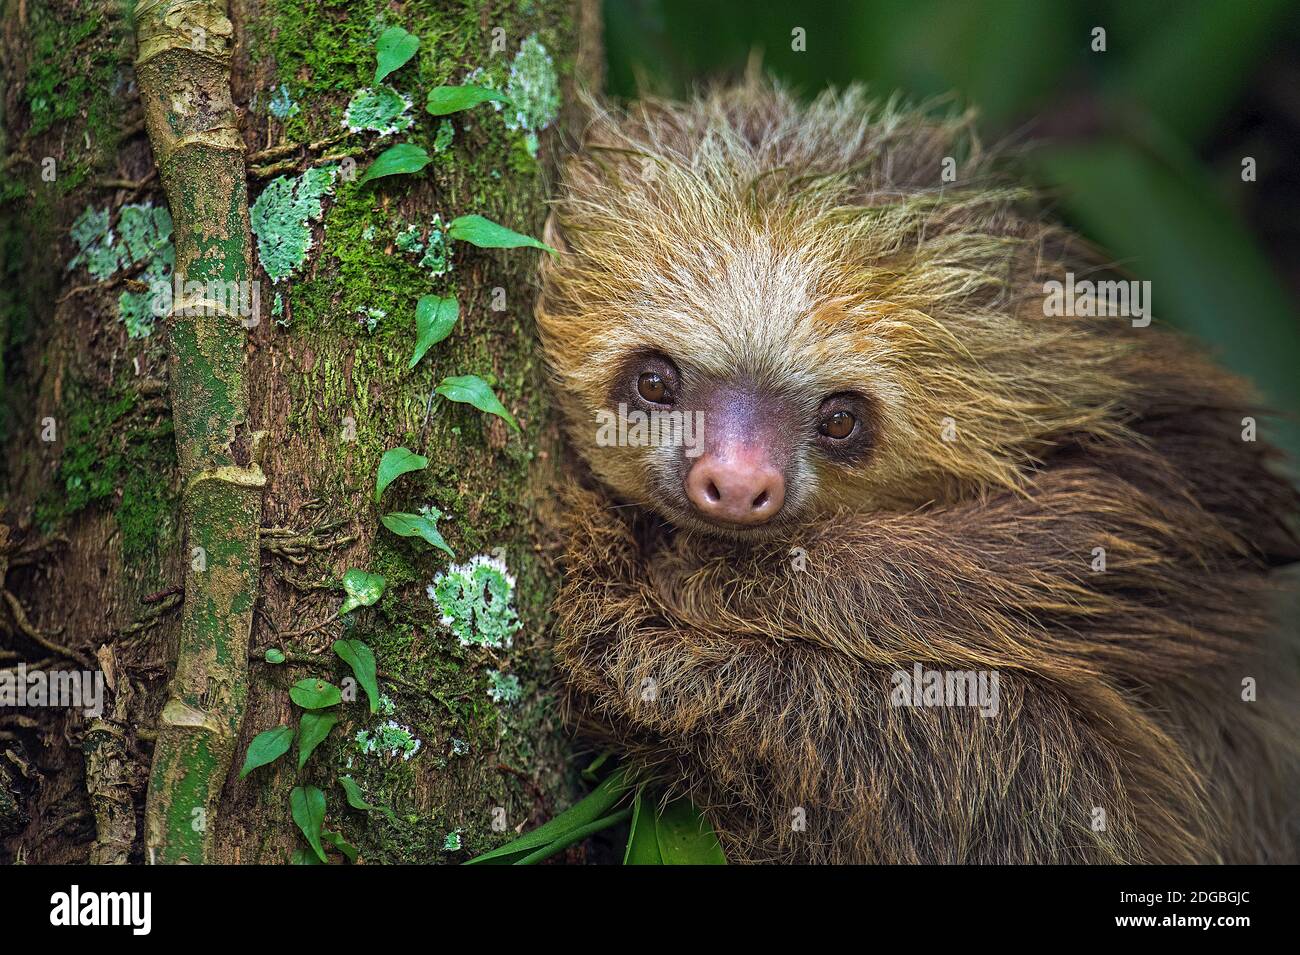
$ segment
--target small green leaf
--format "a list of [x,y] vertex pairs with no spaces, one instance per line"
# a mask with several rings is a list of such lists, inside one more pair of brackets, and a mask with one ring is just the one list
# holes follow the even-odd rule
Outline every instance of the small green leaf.
[[293,730],[288,726],[282,726],[260,733],[250,743],[243,767],[240,772],[240,778],[245,778],[252,770],[268,764],[288,752],[293,740]]
[[455,296],[445,297],[426,295],[419,299],[416,312],[417,334],[417,345],[407,368],[414,368],[431,347],[449,336],[459,316],[459,304]]
[[381,34],[376,42],[376,52],[377,66],[374,77],[376,84],[410,60],[419,47],[419,38],[411,34],[401,27],[395,26],[387,29]]
[[345,793],[348,804],[353,808],[366,811],[372,811],[377,808],[365,800],[364,796],[354,778],[350,776],[341,776],[338,780]]
[[294,849],[289,863],[292,865],[319,865],[323,864],[313,850],[299,846]]
[[714,830],[687,798],[673,800],[662,812],[656,814],[656,827],[658,847],[664,865],[726,865],[726,860]]
[[520,429],[515,419],[498,399],[486,382],[477,375],[447,377],[435,388],[436,393],[456,402],[467,403],[482,411],[496,415],[502,418],[518,432]]
[[369,573],[360,569],[352,568],[344,575],[343,586],[347,596],[339,611],[339,617],[360,606],[372,606],[382,595],[386,586],[386,580],[382,575]]
[[431,509],[429,514],[393,513],[382,516],[381,521],[386,528],[395,534],[405,537],[420,537],[430,544],[441,549],[451,556],[455,556],[454,552],[446,542],[437,528],[436,521],[441,514]]
[[378,503],[384,490],[398,477],[406,473],[427,468],[428,459],[411,451],[404,447],[399,447],[385,452],[378,468],[374,501]]
[[506,103],[510,102],[509,98],[498,90],[474,85],[463,85],[459,86],[439,86],[429,92],[426,107],[428,112],[438,117],[465,110],[484,102],[491,101]]
[[654,808],[643,804],[643,791],[638,789],[634,802],[632,820],[623,865],[663,865],[663,860],[659,848]]
[[298,768],[301,769],[314,751],[327,736],[339,718],[336,712],[309,712],[303,714],[300,720],[298,736]]
[[430,160],[424,149],[409,143],[399,143],[387,149],[375,159],[358,181],[358,185],[380,178],[400,174],[414,173],[420,171]]
[[322,834],[322,841],[331,845],[338,849],[349,861],[355,863],[359,854],[356,847],[347,842],[341,833],[326,830]]
[[292,818],[321,862],[328,861],[321,843],[321,836],[326,804],[325,795],[315,786],[294,787],[290,797]]
[[377,681],[377,672],[375,656],[370,648],[360,640],[336,640],[332,647],[337,655],[349,665],[368,697],[371,714],[376,713],[380,696]]
[[616,770],[582,800],[548,822],[510,842],[471,860],[467,864],[516,864],[552,848],[562,848],[600,824],[620,814],[608,815],[609,811],[627,794],[627,785],[622,770]]
[[504,248],[533,247],[558,255],[555,249],[535,238],[521,234],[479,215],[473,214],[458,217],[449,224],[447,232],[448,236],[483,248]]
[[272,647],[265,650],[265,659],[268,663],[275,664],[281,664],[285,662],[286,658],[284,653],[280,648]]
[[341,702],[342,698],[339,688],[324,680],[308,678],[300,681],[290,688],[290,696],[292,701],[302,708],[311,710],[326,708],[337,705]]
[[394,825],[398,824],[397,818],[392,809],[387,806],[376,806],[366,801],[358,785],[351,776],[342,776],[338,780],[345,792],[348,804],[353,808],[365,811],[379,811],[385,814]]

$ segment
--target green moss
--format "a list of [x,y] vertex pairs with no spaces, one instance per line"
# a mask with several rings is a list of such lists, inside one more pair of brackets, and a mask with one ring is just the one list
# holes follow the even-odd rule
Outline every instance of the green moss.
[[156,555],[160,541],[169,539],[176,533],[180,496],[171,479],[176,467],[174,435],[169,417],[157,423],[139,407],[139,396],[131,390],[106,395],[74,386],[65,405],[61,438],[64,446],[55,480],[48,487],[36,506],[37,521],[47,533],[85,509],[104,505],[113,511],[121,536],[124,559],[134,562]]
[[37,144],[31,153],[39,161],[42,156],[56,153],[43,151],[38,139],[63,124],[78,126],[75,136],[60,135],[57,153],[61,158],[55,183],[64,195],[83,183],[93,169],[105,167],[116,155],[127,85],[123,65],[130,56],[127,18],[106,19],[98,5],[36,2],[29,4],[28,68],[21,91],[31,120],[25,136]]

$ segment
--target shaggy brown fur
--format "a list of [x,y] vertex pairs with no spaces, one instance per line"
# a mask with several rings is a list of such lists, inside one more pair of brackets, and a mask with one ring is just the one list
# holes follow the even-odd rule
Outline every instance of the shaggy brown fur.
[[[705,808],[732,860],[915,862],[1239,862],[1296,860],[1296,643],[1275,634],[1273,567],[1297,559],[1295,491],[1268,469],[1273,452],[1241,437],[1249,400],[1241,385],[1168,333],[1117,318],[1044,318],[1043,281],[1096,270],[1091,258],[1028,207],[1026,191],[996,182],[962,118],[937,120],[848,92],[801,106],[780,91],[752,83],[682,104],[644,102],[626,114],[599,111],[567,169],[548,234],[564,253],[546,267],[537,316],[573,441],[597,482],[570,490],[566,581],[559,599],[559,657],[582,724],[616,741],[637,768]],[[763,536],[720,536],[690,517],[664,479],[663,449],[596,446],[594,417],[628,357],[647,350],[671,357],[688,377],[745,376],[810,413],[822,396],[853,389],[871,398],[874,440],[867,460],[840,465],[809,451],[799,459],[784,518]],[[925,669],[998,671],[1002,701],[996,718],[962,707],[903,708],[890,705],[891,673]],[[961,159],[960,184],[939,184],[943,157]],[[1244,678],[1258,680],[1259,701],[1242,701]],[[1105,548],[1106,571],[1092,571],[1095,547]]]

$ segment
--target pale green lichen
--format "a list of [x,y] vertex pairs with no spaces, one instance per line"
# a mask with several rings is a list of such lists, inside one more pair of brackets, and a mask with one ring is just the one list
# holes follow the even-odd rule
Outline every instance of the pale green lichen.
[[399,756],[404,760],[410,760],[422,747],[422,741],[416,738],[410,727],[404,726],[391,719],[372,730],[359,730],[355,737],[359,752],[363,755],[372,755],[378,753],[386,753],[391,757]]
[[489,670],[487,674],[488,678],[488,696],[493,702],[511,705],[518,701],[522,692],[520,683],[517,677],[511,674],[503,674],[496,670]]
[[379,133],[381,137],[408,129],[414,122],[409,112],[412,100],[386,84],[374,89],[359,89],[353,95],[346,109],[343,124],[352,133],[371,131]]
[[311,223],[320,220],[323,214],[322,198],[332,193],[332,185],[337,166],[323,166],[306,170],[300,177],[277,177],[266,186],[250,210],[252,232],[256,238],[259,258],[264,269],[274,283],[290,277],[304,262],[313,242]]
[[511,102],[512,113],[508,111],[504,121],[508,129],[526,131],[529,154],[536,157],[538,149],[537,133],[551,124],[558,115],[560,104],[559,82],[551,56],[534,34],[524,39],[511,65],[506,90]]
[[437,278],[448,273],[451,269],[450,243],[446,235],[441,215],[435,214],[431,220],[428,234],[425,241],[425,250],[419,264],[430,271],[430,277]]
[[373,333],[382,319],[387,316],[387,312],[379,308],[370,307],[365,309],[364,313],[360,320],[366,329],[368,333]]
[[512,646],[513,636],[522,626],[512,605],[515,581],[502,560],[484,555],[477,555],[465,564],[453,564],[427,587],[428,597],[437,603],[441,613],[440,621],[455,635],[462,646],[476,645],[498,649]]
[[451,123],[448,119],[443,119],[439,124],[433,145],[435,153],[441,153],[446,151],[452,144],[454,137],[454,129]]
[[460,851],[462,847],[462,830],[457,829],[448,833],[444,839],[443,850],[450,852]]
[[450,754],[452,758],[462,757],[468,754],[470,747],[467,741],[454,737],[450,741],[451,750]]
[[173,224],[167,207],[143,203],[125,205],[119,210],[116,234],[111,227],[111,217],[108,211],[87,207],[73,224],[69,233],[80,249],[68,265],[69,269],[82,265],[97,281],[104,281],[123,271],[151,286],[149,291],[123,291],[118,298],[118,314],[132,338],[147,337],[153,330],[156,319],[153,286],[159,283],[169,283],[174,269],[175,253],[172,237]]
[[276,118],[282,121],[297,115],[300,111],[299,105],[292,100],[286,84],[282,83],[274,92],[268,104],[268,111]]
[[407,228],[397,234],[395,240],[395,244],[399,251],[409,254],[418,254],[424,251],[424,245],[419,227],[410,224]]

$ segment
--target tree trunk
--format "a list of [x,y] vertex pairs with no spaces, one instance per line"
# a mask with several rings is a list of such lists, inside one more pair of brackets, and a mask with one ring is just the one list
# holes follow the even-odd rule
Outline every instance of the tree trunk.
[[[597,82],[598,42],[591,4],[423,0],[394,5],[316,0],[231,0],[233,98],[247,158],[249,201],[271,187],[293,214],[263,226],[255,273],[260,308],[241,342],[249,411],[235,425],[236,465],[247,466],[254,432],[264,431],[260,569],[252,612],[247,688],[231,767],[218,770],[214,811],[193,816],[215,862],[283,862],[306,846],[290,814],[290,790],[315,785],[326,795],[326,827],[357,847],[364,862],[459,862],[560,810],[573,797],[574,765],[551,690],[547,633],[555,551],[542,526],[559,447],[532,328],[534,249],[490,250],[450,241],[443,272],[436,223],[478,213],[524,234],[541,235],[548,168],[560,123],[545,92],[553,71],[565,103],[578,76]],[[216,439],[225,425],[210,417],[193,430],[171,404],[185,370],[186,327],[140,308],[170,271],[168,229],[152,210],[167,206],[141,107],[134,28],[118,2],[3,0],[3,190],[0,194],[0,324],[5,445],[0,543],[0,668],[101,671],[110,690],[98,717],[59,707],[0,708],[0,860],[145,862],[145,798],[182,638],[181,620],[209,605],[192,580],[208,556],[195,541],[230,530],[184,501],[177,441]],[[384,529],[381,516],[427,505],[443,513],[438,526],[461,566],[478,554],[505,559],[521,626],[508,649],[461,642],[425,589],[454,562],[439,549]],[[372,715],[364,692],[345,695],[334,730],[300,770],[295,750],[240,779],[248,744],[260,732],[300,721],[288,688],[309,677],[348,688],[352,670],[330,649],[336,639],[360,640],[375,651],[385,703]],[[396,25],[420,38],[418,53],[384,81],[412,100],[412,127],[385,136],[344,126],[345,108],[356,90],[375,87],[375,38]],[[509,88],[522,116],[487,103],[440,120],[422,108],[432,87],[472,82]],[[456,295],[461,307],[456,328],[411,370],[419,297]],[[522,427],[431,393],[446,376],[482,376]],[[360,173],[393,142],[416,143],[432,158],[423,171],[362,183]],[[403,446],[429,458],[427,469],[403,475],[374,503],[376,472],[385,450]],[[381,600],[339,616],[344,572],[354,567],[385,577]],[[186,209],[171,208],[180,263],[186,259],[183,217],[217,214],[185,189]],[[302,173],[333,169],[316,216]],[[338,779],[351,776],[374,810],[350,808]]]

